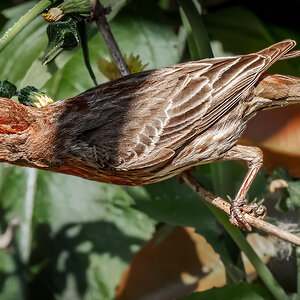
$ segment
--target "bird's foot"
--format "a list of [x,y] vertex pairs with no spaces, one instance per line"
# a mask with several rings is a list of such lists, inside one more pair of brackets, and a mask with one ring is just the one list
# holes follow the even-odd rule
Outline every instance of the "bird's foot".
[[230,212],[230,216],[229,220],[231,224],[235,225],[240,228],[250,231],[252,231],[252,229],[248,222],[245,219],[244,214],[248,214],[256,218],[258,218],[264,220],[266,216],[266,207],[262,205],[258,205],[257,203],[245,204],[243,199],[241,199],[235,198],[231,205]]
[[256,203],[252,203],[248,204],[244,204],[243,209],[244,212],[256,218],[258,218],[262,220],[265,220],[267,214],[267,210],[265,206],[264,205],[260,205]]

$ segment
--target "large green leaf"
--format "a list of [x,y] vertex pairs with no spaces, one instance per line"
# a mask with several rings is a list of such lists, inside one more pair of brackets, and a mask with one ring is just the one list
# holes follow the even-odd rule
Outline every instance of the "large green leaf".
[[[60,69],[70,60],[79,49],[79,48],[69,51],[64,51],[56,60],[52,65],[43,66],[41,63],[41,59],[44,51],[47,45],[47,40],[46,31],[47,23],[41,15],[35,19],[18,35],[11,42],[1,53],[0,58],[0,68],[1,66],[0,76],[14,83],[20,88],[29,85],[33,85],[40,88]],[[9,20],[2,29],[0,33],[0,37],[23,15],[37,2],[35,1],[32,1],[6,10],[2,13]],[[126,1],[107,0],[104,4],[106,6],[110,6],[112,10],[108,17],[110,21],[126,3]],[[91,37],[97,33],[95,26],[89,28],[89,37]]]
[[261,21],[250,11],[241,6],[234,7],[229,7],[225,9],[222,9],[204,16],[204,21],[209,35],[212,40],[217,40],[221,42],[224,50],[237,54],[245,54],[257,51],[257,47],[262,48],[269,43],[273,43],[273,40]]
[[[1,183],[0,194],[2,211],[7,211],[4,218],[9,219],[17,215],[20,220],[20,228],[17,243],[13,251],[17,251],[15,259],[20,260],[25,265],[20,270],[8,253],[1,252],[0,259],[0,269],[3,276],[3,289],[10,289],[16,273],[20,276],[19,281],[29,272],[32,279],[29,285],[31,293],[40,293],[41,298],[45,292],[63,296],[72,292],[74,299],[92,299],[95,292],[104,299],[112,299],[116,287],[134,252],[138,250],[141,244],[151,237],[154,223],[144,214],[129,206],[134,202],[120,187],[88,181],[79,178],[30,169],[7,166],[2,164],[0,169]],[[28,218],[28,210],[32,207],[32,218]],[[15,277],[15,285],[19,284]]]
[[213,215],[196,193],[185,184],[180,184],[175,178],[161,182],[143,187],[130,187],[126,189],[131,196],[135,199],[136,208],[148,214],[148,215],[156,220],[170,224],[195,227],[197,232],[205,236],[209,243],[213,245],[216,251],[220,253],[225,259],[230,257],[230,254],[226,251],[229,250],[225,247],[224,232]]
[[[1,51],[0,60],[0,77],[8,80],[17,85],[19,84],[34,60],[38,59],[41,53],[47,44],[47,39],[45,32],[47,24],[41,16],[31,22],[5,49]],[[29,2],[17,7],[5,11],[3,15],[10,19],[0,33],[0,37],[6,32],[8,28],[16,22],[28,9],[32,7],[35,2]]]

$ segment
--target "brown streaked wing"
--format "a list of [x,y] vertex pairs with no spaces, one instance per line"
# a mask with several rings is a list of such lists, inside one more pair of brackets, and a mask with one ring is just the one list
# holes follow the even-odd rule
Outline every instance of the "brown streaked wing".
[[[237,57],[208,59],[142,73],[133,75],[107,85],[95,96],[103,102],[103,98],[113,102],[109,105],[116,105],[117,110],[124,111],[124,103],[127,103],[126,112],[121,113],[125,118],[123,122],[119,122],[117,116],[112,118],[112,127],[122,127],[121,138],[118,142],[117,154],[115,166],[121,169],[143,168],[169,159],[178,148],[195,135],[199,134],[216,122],[241,100],[243,96],[255,83],[261,74],[274,62],[294,47],[295,42],[288,40],[274,45],[257,53]],[[103,147],[96,135],[93,139],[93,144],[98,148]],[[111,89],[116,92],[113,96]]]
[[[125,126],[122,132],[122,140],[119,146],[119,155],[123,162],[118,167],[124,169],[132,168],[141,168],[156,164],[169,158],[174,154],[174,150],[168,148],[156,150],[156,146],[170,117],[168,113],[169,109],[172,105],[173,97],[181,93],[185,86],[187,86],[191,80],[188,73],[186,74],[182,73],[182,69],[177,66],[154,71],[146,82],[151,86],[151,90],[145,92],[138,90],[134,100],[131,103]],[[207,68],[206,63],[200,67]],[[172,71],[172,75],[168,76],[169,71]],[[193,64],[190,69],[194,69]]]
[[[199,62],[212,61],[213,63],[212,67],[202,76],[209,78],[209,83],[211,94],[205,92],[205,96],[201,95],[196,95],[199,99],[199,112],[191,107],[190,114],[194,109],[193,117],[187,115],[186,111],[183,112],[181,122],[186,127],[191,129],[189,135],[194,128],[195,134],[199,134],[208,128],[229,111],[234,106],[238,103],[245,94],[256,82],[262,73],[273,63],[295,46],[295,41],[287,40],[274,45],[261,51],[256,54],[252,54],[233,58],[224,58],[223,61],[219,59],[203,60]],[[174,140],[175,134],[173,130],[171,141],[169,138],[169,143],[164,143],[166,147],[173,148],[175,146],[181,145],[181,141],[187,140],[188,136],[181,136],[179,140]],[[176,122],[179,129],[178,123],[180,120],[177,114],[175,123],[172,117],[163,132],[168,134],[169,126],[173,127]],[[203,105],[203,97],[211,104],[207,110]],[[161,139],[163,141],[166,139],[163,135]],[[186,104],[190,101],[188,98]]]

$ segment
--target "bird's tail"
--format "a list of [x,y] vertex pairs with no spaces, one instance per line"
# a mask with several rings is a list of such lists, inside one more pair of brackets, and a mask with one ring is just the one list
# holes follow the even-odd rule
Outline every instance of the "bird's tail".
[[300,51],[298,50],[294,51],[290,51],[296,46],[296,41],[289,39],[282,41],[272,45],[258,52],[258,54],[259,54],[265,57],[271,61],[272,63],[276,61],[277,60],[287,59],[296,57],[300,55]]
[[[264,99],[259,106],[263,109],[273,108],[274,107],[283,106],[295,103],[300,103],[300,78],[292,76],[280,75],[271,75],[263,73],[258,81],[256,86],[254,89],[254,94],[262,99]],[[280,60],[294,58],[300,56],[300,50],[290,51],[295,47],[296,43],[294,40],[288,39],[275,44],[258,52],[258,54],[262,55],[269,61],[268,65],[272,65],[275,61]]]
[[254,94],[259,97],[268,100],[264,108],[271,108],[275,107],[284,106],[296,103],[300,103],[300,78],[298,77],[283,75],[276,74],[274,75],[264,74],[259,81],[257,85],[254,90]]

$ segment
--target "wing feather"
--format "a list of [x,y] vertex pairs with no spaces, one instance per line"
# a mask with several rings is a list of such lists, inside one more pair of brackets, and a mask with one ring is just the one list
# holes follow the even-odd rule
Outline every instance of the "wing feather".
[[[120,130],[118,144],[114,149],[116,158],[115,167],[122,169],[144,168],[171,158],[186,141],[206,130],[226,114],[243,99],[254,85],[263,72],[272,64],[283,56],[295,46],[295,41],[288,40],[276,44],[257,53],[235,57],[208,59],[186,63],[166,68],[144,72],[126,77],[120,80],[97,87],[81,95],[90,96],[92,105],[97,105],[101,107],[99,114],[106,113],[110,114],[111,124]],[[88,141],[93,143],[93,147],[100,148],[99,139],[99,133]],[[105,122],[110,122],[108,117]]]

